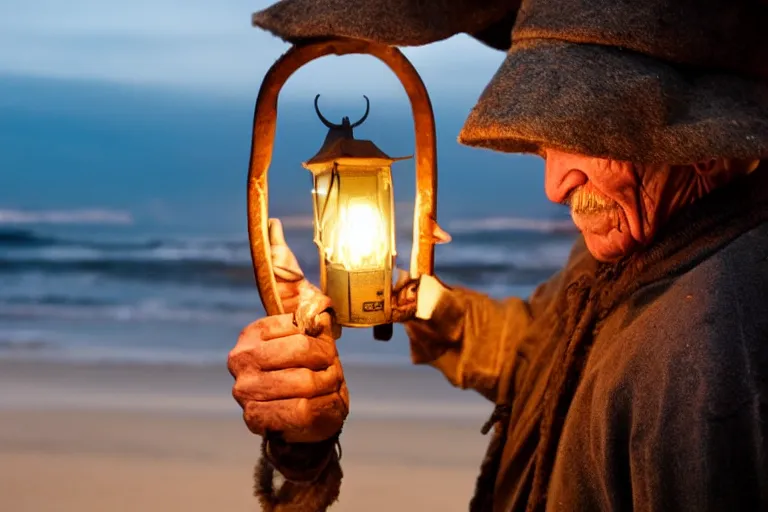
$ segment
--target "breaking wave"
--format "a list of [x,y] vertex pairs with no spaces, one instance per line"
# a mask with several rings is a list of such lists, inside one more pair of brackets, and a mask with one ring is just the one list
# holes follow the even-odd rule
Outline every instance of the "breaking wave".
[[[81,274],[128,281],[231,287],[254,287],[254,280],[248,243],[244,240],[191,239],[85,240],[74,238],[59,238],[29,230],[0,230],[0,276],[33,273],[55,276]],[[540,280],[555,271],[565,260],[572,241],[570,233],[547,233],[540,231],[522,231],[511,236],[509,232],[473,230],[455,233],[453,241],[436,249],[436,271],[447,278],[471,284],[502,278],[512,283],[528,283]],[[309,237],[299,237],[302,241],[290,243],[303,269],[310,277],[318,271],[317,251]],[[400,266],[407,265],[408,241],[400,243]]]
[[0,209],[0,224],[33,224],[37,225],[44,224],[67,225],[132,225],[134,220],[130,212],[106,209],[89,209],[50,211],[29,211],[5,209]]
[[471,232],[528,231],[546,233],[576,233],[576,228],[571,219],[536,219],[513,217],[490,217],[486,218],[451,221],[448,225],[449,231],[465,233]]

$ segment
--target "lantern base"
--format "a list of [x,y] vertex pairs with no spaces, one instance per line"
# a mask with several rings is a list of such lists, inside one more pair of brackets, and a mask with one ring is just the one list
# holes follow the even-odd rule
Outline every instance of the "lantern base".
[[325,293],[331,300],[333,305],[337,323],[346,327],[371,327],[390,323],[391,317],[391,270],[385,269],[350,271],[340,267],[326,265]]
[[390,341],[393,336],[393,326],[392,322],[387,324],[377,325],[373,327],[373,335],[375,340],[380,341]]

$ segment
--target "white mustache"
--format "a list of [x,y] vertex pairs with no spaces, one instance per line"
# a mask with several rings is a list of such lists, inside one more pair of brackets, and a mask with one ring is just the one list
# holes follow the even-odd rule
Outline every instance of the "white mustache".
[[572,212],[581,214],[592,213],[596,213],[615,209],[618,205],[616,202],[596,192],[585,190],[584,186],[580,186],[571,193],[565,201],[566,205],[570,206]]

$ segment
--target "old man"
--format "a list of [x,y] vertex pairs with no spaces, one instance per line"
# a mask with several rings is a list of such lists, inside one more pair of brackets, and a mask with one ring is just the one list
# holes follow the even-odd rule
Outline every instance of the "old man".
[[[486,88],[459,135],[462,143],[501,151],[539,154],[545,160],[545,193],[551,201],[568,204],[581,234],[564,268],[527,298],[500,301],[426,277],[418,283],[418,317],[406,324],[414,362],[435,366],[454,386],[475,389],[497,405],[490,423],[494,431],[470,507],[472,511],[574,510],[713,511],[768,510],[768,164],[768,102],[768,3],[755,0],[648,0],[641,2],[562,0],[284,0],[254,16],[254,23],[289,41],[342,36],[404,46],[428,44],[463,32],[507,53],[506,60]],[[334,444],[350,406],[327,312],[313,337],[299,332],[288,315],[259,320],[245,329],[228,360],[247,425],[254,433],[283,432],[266,443],[271,462],[290,480],[321,481],[335,462]],[[275,226],[273,235],[281,294],[291,312],[305,295],[320,293],[302,278]]]

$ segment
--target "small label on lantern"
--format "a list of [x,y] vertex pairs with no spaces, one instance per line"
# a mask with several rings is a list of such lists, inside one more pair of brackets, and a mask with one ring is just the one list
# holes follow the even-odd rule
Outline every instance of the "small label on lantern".
[[363,302],[363,312],[369,312],[384,311],[384,301],[374,301],[370,302]]
[[351,272],[344,269],[328,265],[326,269],[326,292],[333,302],[337,319],[341,325],[363,327],[383,324],[389,322],[390,307],[389,303],[390,297],[386,287],[391,281],[391,273],[386,270],[363,271]]

